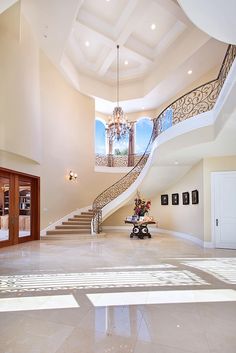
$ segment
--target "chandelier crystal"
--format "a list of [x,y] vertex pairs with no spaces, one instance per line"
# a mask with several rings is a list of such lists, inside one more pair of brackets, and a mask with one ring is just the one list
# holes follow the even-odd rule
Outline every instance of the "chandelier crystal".
[[125,116],[123,110],[119,105],[119,45],[117,45],[117,105],[114,109],[111,117],[108,123],[107,131],[107,135],[110,141],[111,140],[118,140],[118,141],[122,138],[123,138],[129,133],[130,129],[130,124]]

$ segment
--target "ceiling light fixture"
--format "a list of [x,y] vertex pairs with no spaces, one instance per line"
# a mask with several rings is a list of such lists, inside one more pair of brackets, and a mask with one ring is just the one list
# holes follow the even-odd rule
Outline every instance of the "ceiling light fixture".
[[151,24],[150,28],[152,29],[150,30],[155,30],[156,28],[156,24],[154,22],[153,24]]
[[190,76],[192,74],[192,70],[189,70],[188,73]]
[[126,65],[128,65],[129,61],[128,63],[128,60],[125,60],[124,63]]
[[107,135],[110,141],[111,140],[118,140],[118,141],[122,138],[126,136],[127,132],[128,134],[130,129],[130,124],[125,116],[123,111],[121,107],[119,105],[119,45],[117,45],[117,106],[114,108],[112,116],[109,120],[108,122],[107,129]]
[[89,41],[85,41],[85,46],[88,47],[90,46],[90,42]]

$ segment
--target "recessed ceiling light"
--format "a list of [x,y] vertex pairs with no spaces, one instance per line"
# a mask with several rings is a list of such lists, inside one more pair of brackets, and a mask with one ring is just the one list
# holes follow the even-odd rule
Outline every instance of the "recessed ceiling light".
[[192,70],[188,70],[188,74],[191,75],[192,74]]
[[142,109],[143,110],[146,108],[143,106]]
[[151,24],[150,28],[152,29],[150,30],[155,30],[156,28],[156,24],[154,22],[153,24]]
[[85,46],[88,47],[90,46],[90,42],[89,41],[85,41]]
[[126,65],[128,65],[129,61],[128,63],[128,60],[125,60],[124,63]]
[[174,164],[177,165],[180,163],[177,161],[175,161]]

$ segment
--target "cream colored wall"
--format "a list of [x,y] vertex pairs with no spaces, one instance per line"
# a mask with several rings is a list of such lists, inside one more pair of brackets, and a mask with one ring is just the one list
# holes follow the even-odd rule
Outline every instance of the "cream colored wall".
[[104,221],[102,225],[105,226],[125,226],[124,221],[126,217],[132,215],[133,213],[133,208],[134,208],[133,204],[129,204],[122,207],[118,210],[115,212]]
[[212,80],[217,78],[220,68],[221,67],[214,67],[208,72],[199,79],[188,85],[182,90],[176,93],[177,94],[163,104],[158,107],[157,108],[155,111],[156,117],[165,109],[176,100],[182,96],[186,94],[192,90]]
[[[188,234],[203,240],[204,234],[204,219],[203,196],[203,162],[201,161],[196,165],[179,181],[172,187],[162,193],[169,195],[169,206],[162,206],[160,200],[160,195],[151,200],[152,204],[150,214],[158,223],[158,227],[165,229]],[[133,205],[126,205],[112,215],[105,221],[103,225],[108,226],[119,226],[124,225],[124,220],[127,215],[132,215],[133,211]],[[186,191],[190,192],[190,202],[191,200],[191,191],[196,189],[199,191],[199,196],[200,202],[196,205],[188,204],[190,205],[182,205],[182,193]],[[171,193],[179,193],[179,205],[175,206],[171,204]]]
[[13,152],[24,156],[36,161],[40,161],[41,157],[40,107],[39,76],[39,51],[29,27],[29,26],[22,15],[20,19],[20,1],[0,16],[0,75],[1,79],[0,88],[0,129],[1,133],[0,144],[0,149]]
[[[196,165],[179,181],[175,185],[162,193],[169,195],[169,205],[165,206],[161,205],[160,196],[159,194],[152,202],[151,214],[158,222],[158,227],[161,228],[191,235],[202,240],[204,239],[204,222],[203,181],[203,162],[201,161]],[[198,190],[199,194],[199,204],[191,204],[191,190]],[[182,205],[182,193],[188,191],[190,195],[190,205]],[[172,205],[171,196],[174,192],[179,194],[179,205]]]
[[[94,173],[94,119],[95,115],[94,100],[81,94],[69,85],[60,73],[44,54],[39,51],[29,32],[25,38],[26,43],[18,40],[17,38],[2,47],[0,42],[1,54],[4,48],[5,67],[0,67],[0,73],[5,79],[0,81],[1,103],[4,102],[4,111],[1,111],[1,142],[5,142],[0,148],[0,166],[11,169],[41,176],[41,229],[74,210],[89,205],[97,195],[120,178],[123,174]],[[20,68],[25,72],[26,77],[13,74],[19,70],[17,58],[11,58],[16,52],[11,47],[17,46],[22,55]],[[70,170],[78,173],[78,182],[69,182],[67,176]],[[0,26],[0,39],[4,38],[5,29]],[[29,70],[29,74],[38,80],[28,78],[26,66]],[[1,72],[7,65],[8,75]],[[39,150],[41,155],[39,163],[34,162],[38,159]],[[25,22],[28,31],[31,30]],[[9,19],[13,15],[9,12]],[[14,85],[18,88],[14,92]],[[16,97],[18,91],[20,97]],[[36,119],[33,112],[36,112]]]
[[204,233],[205,241],[211,241],[211,172],[230,171],[236,171],[236,156],[229,156],[225,157],[220,157],[208,158],[204,159],[203,166],[204,175],[203,173],[204,181],[204,220],[205,218],[204,227]]

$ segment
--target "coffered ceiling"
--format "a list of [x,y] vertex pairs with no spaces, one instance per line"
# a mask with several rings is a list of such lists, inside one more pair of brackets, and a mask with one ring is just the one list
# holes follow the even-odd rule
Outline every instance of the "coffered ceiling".
[[[22,9],[23,13],[31,24],[39,40],[41,47],[63,73],[76,89],[85,94],[95,97],[97,110],[106,113],[110,113],[110,107],[116,104],[116,45],[120,44],[120,95],[123,109],[127,111],[137,111],[143,109],[154,109],[210,70],[220,64],[223,58],[226,46],[194,27],[175,0],[40,0],[22,0]],[[186,73],[191,69],[192,75]]]

